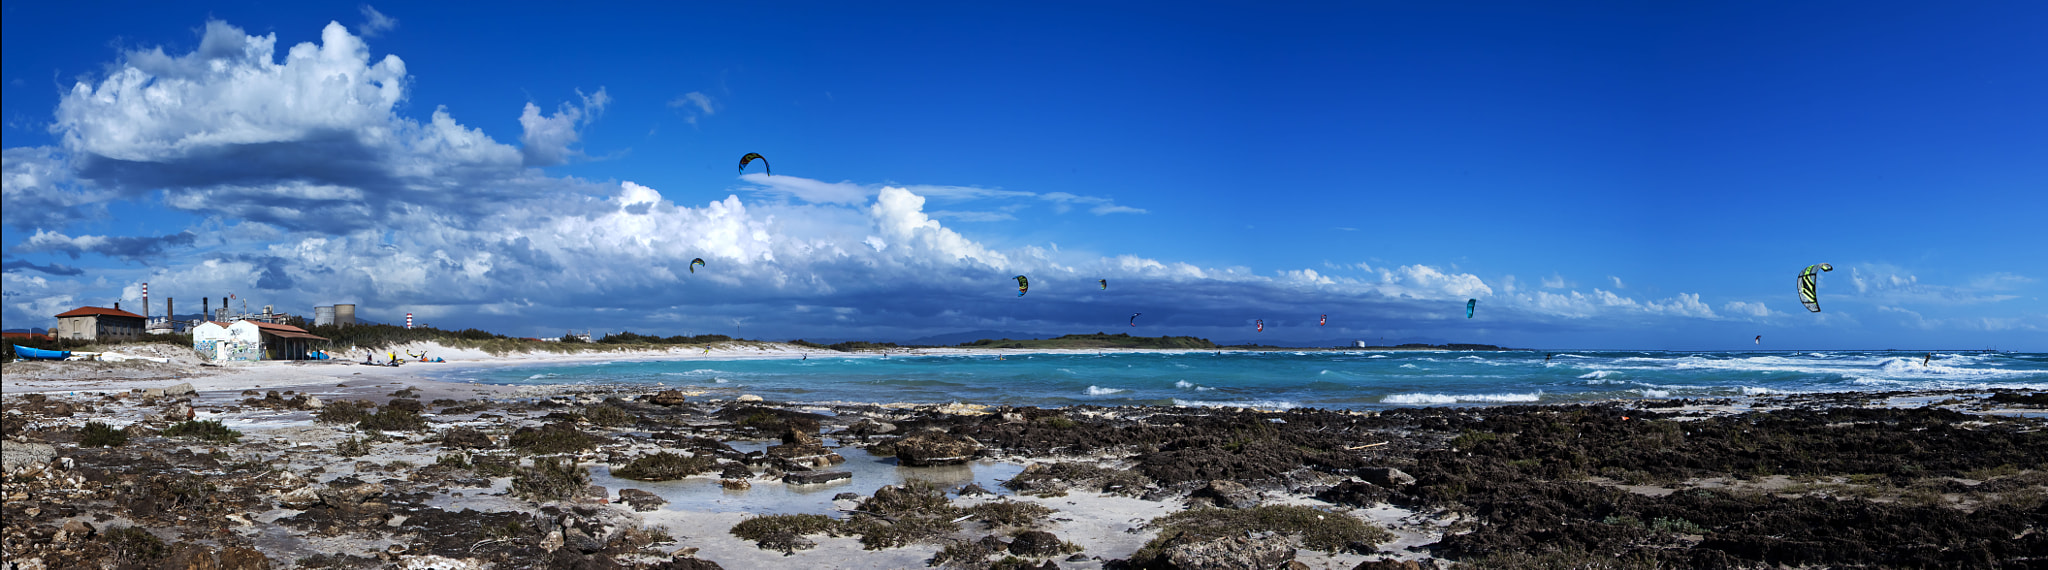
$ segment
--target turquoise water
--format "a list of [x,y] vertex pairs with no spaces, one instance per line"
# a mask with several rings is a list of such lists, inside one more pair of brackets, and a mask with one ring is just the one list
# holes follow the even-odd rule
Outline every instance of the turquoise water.
[[471,368],[444,374],[441,379],[499,384],[631,384],[704,389],[719,397],[752,394],[773,400],[804,402],[959,402],[995,405],[1180,405],[1367,409],[1418,405],[1574,402],[1615,398],[1715,397],[1796,393],[1991,388],[2048,389],[2048,354],[1992,353],[1937,353],[1923,366],[1924,353],[1849,351],[1796,352],[1282,352],[1047,354],[992,356],[815,356],[807,360],[725,360],[633,361]]

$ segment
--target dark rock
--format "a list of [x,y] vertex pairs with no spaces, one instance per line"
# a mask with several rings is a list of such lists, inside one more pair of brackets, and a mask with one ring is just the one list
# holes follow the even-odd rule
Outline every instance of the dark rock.
[[896,442],[895,447],[899,464],[914,467],[957,464],[964,463],[973,457],[982,447],[973,440],[941,431],[932,430],[910,435]]
[[993,493],[975,483],[970,483],[959,488],[955,494],[961,497],[965,497],[981,495],[989,495]]
[[270,561],[260,552],[253,548],[245,546],[232,546],[221,552],[219,558],[221,570],[267,570],[271,568]]
[[818,424],[813,422],[792,421],[786,424],[787,428],[781,436],[781,440],[785,445],[800,446],[821,446],[821,441],[818,435]]
[[189,543],[182,543],[172,547],[170,555],[162,561],[158,567],[168,570],[218,570],[219,566],[212,548],[203,544]]
[[897,425],[872,419],[864,419],[847,428],[847,432],[860,437],[893,433],[897,430]]
[[1289,538],[1283,535],[1271,534],[1261,537],[1228,537],[1206,540],[1185,542],[1167,547],[1161,555],[1171,567],[1181,570],[1234,570],[1273,569],[1287,566],[1295,557],[1296,549],[1291,546]]
[[1389,467],[1374,467],[1360,470],[1359,474],[1362,479],[1373,484],[1389,489],[1394,489],[1414,483],[1417,479],[1397,469]]
[[97,534],[97,530],[92,524],[79,520],[73,520],[64,524],[60,530],[61,534],[69,539],[76,540],[91,538]]
[[1059,553],[1062,547],[1061,541],[1053,533],[1033,530],[1017,534],[1008,546],[1008,551],[1014,555],[1038,558],[1055,556]]
[[842,492],[834,496],[833,500],[858,500],[862,497],[859,494],[850,492]]
[[805,471],[790,473],[782,477],[785,484],[803,485],[818,484],[841,480],[847,480],[851,478],[851,473],[843,471]]
[[665,390],[649,398],[649,402],[657,405],[666,406],[674,406],[684,404],[687,400],[682,392],[675,390]]
[[636,511],[643,512],[656,510],[668,501],[654,494],[643,490],[628,488],[619,491],[619,502],[629,505]]
[[563,533],[566,547],[573,548],[585,553],[594,553],[604,549],[605,543],[579,528],[568,528]]
[[425,410],[423,405],[418,399],[402,398],[397,398],[387,402],[384,407],[390,410],[395,410],[416,412],[421,412]]
[[727,463],[721,472],[721,477],[725,479],[746,479],[753,476],[753,472],[743,464],[739,463]]
[[442,435],[442,443],[444,447],[459,448],[470,448],[487,449],[497,447],[494,441],[487,435],[477,430],[464,427],[456,427],[446,430]]
[[1192,497],[1209,499],[1216,507],[1237,509],[1257,507],[1261,501],[1259,493],[1240,483],[1227,480],[1212,480],[1208,485],[1194,493]]

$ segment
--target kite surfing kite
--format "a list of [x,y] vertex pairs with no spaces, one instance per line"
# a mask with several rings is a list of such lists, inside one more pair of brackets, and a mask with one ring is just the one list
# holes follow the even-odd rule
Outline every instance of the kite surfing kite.
[[1468,319],[1473,318],[1476,307],[1476,299],[1468,299],[1467,308],[1466,306]]
[[1107,286],[1106,279],[1099,279],[1098,282],[1101,289],[1106,290]]
[[1817,280],[1820,272],[1832,272],[1832,266],[1826,262],[1814,265],[1810,265],[1801,272],[1798,277],[1798,288],[1801,301],[1810,312],[1821,312],[1817,297]]
[[1135,327],[1135,318],[1143,313],[1133,313],[1130,317],[1130,326]]
[[743,156],[739,164],[739,171],[743,172],[747,165],[754,160],[760,160],[763,164],[765,173],[772,176],[772,169],[769,164],[763,156],[757,153],[749,153]]
[[694,258],[690,263],[688,267],[690,272],[694,273],[696,267],[705,265],[705,261],[701,258]]
[[1327,322],[1327,315],[1325,314],[1320,316],[1318,326],[1326,326]]
[[1264,327],[1262,318],[1255,320],[1256,329],[1255,332],[1263,332]]
[[1755,344],[1756,344],[1760,345],[1761,335],[1757,335],[1755,338]]
[[1019,297],[1024,296],[1028,290],[1028,278],[1022,275],[1018,275],[1013,277],[1016,281],[1018,285]]

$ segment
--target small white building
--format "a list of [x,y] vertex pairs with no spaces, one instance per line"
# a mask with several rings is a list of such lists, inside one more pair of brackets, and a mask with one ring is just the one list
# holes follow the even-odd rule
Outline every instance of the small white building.
[[262,359],[261,340],[261,329],[252,321],[238,321],[231,324],[214,321],[207,321],[192,329],[194,348],[204,360],[215,362],[254,361]]
[[241,320],[230,324],[217,321],[207,321],[192,329],[194,348],[204,359],[215,362],[271,360],[306,360],[312,350],[311,342],[328,340],[293,326],[249,320]]

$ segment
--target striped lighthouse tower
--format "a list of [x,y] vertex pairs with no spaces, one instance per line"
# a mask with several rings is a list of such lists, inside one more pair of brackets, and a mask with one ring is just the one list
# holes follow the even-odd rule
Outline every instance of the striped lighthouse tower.
[[146,328],[150,316],[149,295],[147,282],[143,282],[141,285],[141,293],[144,311],[143,316],[145,319],[145,326]]
[[409,329],[413,328],[413,314],[409,312],[406,315],[406,328]]

